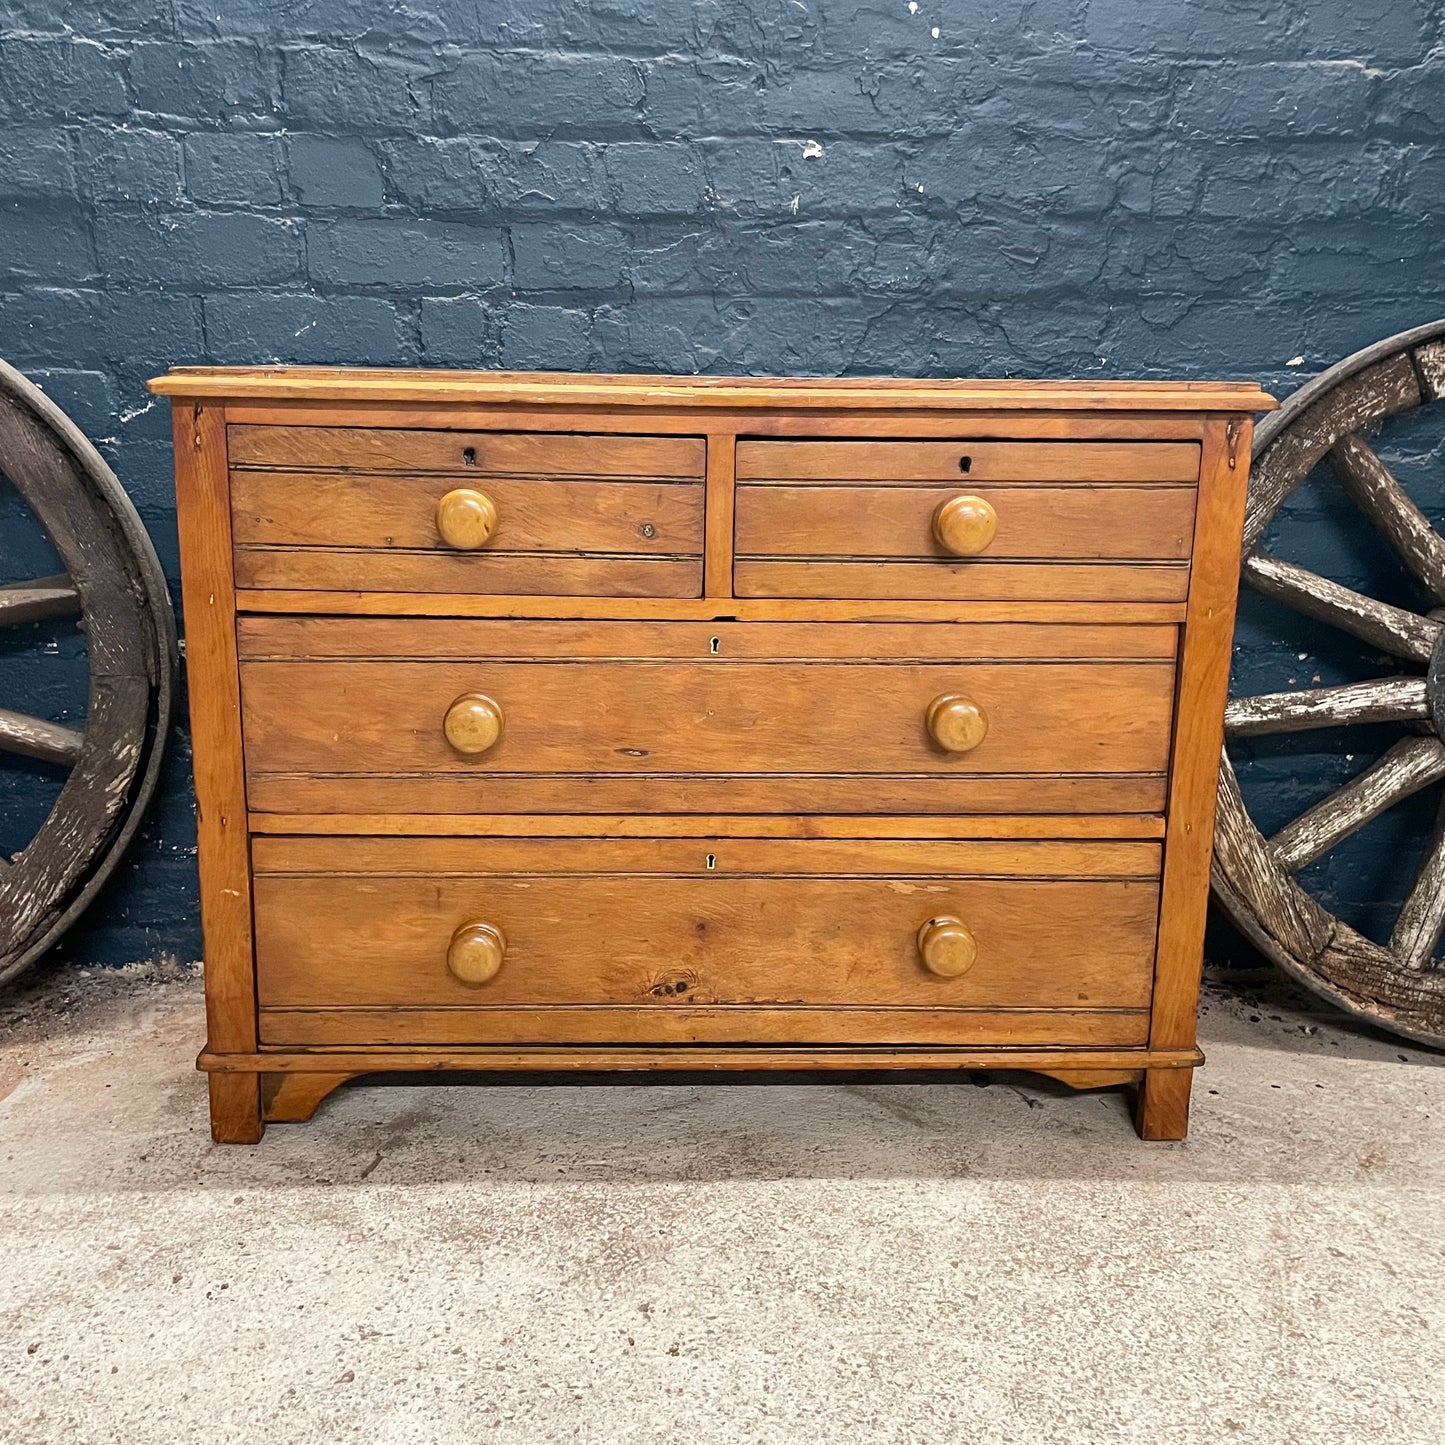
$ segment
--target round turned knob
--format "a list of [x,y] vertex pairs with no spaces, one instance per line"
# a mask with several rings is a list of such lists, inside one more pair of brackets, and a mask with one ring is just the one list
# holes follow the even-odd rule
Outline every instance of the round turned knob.
[[926,726],[935,743],[945,751],[960,753],[971,751],[981,744],[988,733],[989,723],[986,713],[977,703],[960,694],[944,694],[934,699],[927,709]]
[[484,547],[495,531],[498,523],[498,511],[492,500],[482,492],[469,488],[459,488],[446,493],[438,502],[435,517],[437,531],[445,544],[457,550],[475,550]]
[[447,967],[453,976],[467,986],[481,986],[493,979],[501,968],[506,953],[506,939],[499,927],[483,922],[461,924],[452,935],[447,952]]
[[954,978],[966,973],[977,960],[977,946],[975,937],[963,921],[954,916],[945,915],[929,919],[920,927],[917,937],[917,946],[922,964],[930,972],[939,977]]
[[504,718],[500,705],[490,697],[476,692],[459,696],[449,707],[444,717],[443,728],[447,741],[456,752],[468,755],[482,754],[492,748],[500,738],[503,730]]
[[952,554],[965,557],[978,555],[986,550],[996,535],[998,522],[996,510],[987,500],[974,495],[959,495],[943,501],[935,510],[932,520],[932,532],[938,544]]

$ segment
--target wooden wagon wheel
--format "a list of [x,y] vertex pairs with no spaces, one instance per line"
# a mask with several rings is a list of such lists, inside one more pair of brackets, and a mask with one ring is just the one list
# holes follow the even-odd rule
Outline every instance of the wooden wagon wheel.
[[89,683],[83,730],[0,707],[0,751],[61,765],[69,771],[51,810],[29,843],[9,859],[0,852],[0,983],[20,973],[63,934],[114,870],[154,791],[174,704],[176,663],[175,624],[163,575],[143,525],[121,486],[93,446],[55,405],[13,368],[0,361],[0,470],[44,529],[65,570],[62,574],[0,586],[0,630],[74,615],[85,637]]
[[[1226,750],[1222,758],[1213,879],[1216,897],[1246,936],[1293,978],[1352,1013],[1415,1040],[1445,1048],[1445,971],[1435,957],[1445,919],[1445,802],[1387,942],[1375,942],[1333,914],[1301,886],[1295,875],[1401,800],[1445,778],[1445,543],[1362,436],[1388,418],[1445,398],[1445,320],[1389,338],[1340,362],[1296,393],[1260,427],[1256,440],[1241,564],[1242,584],[1395,659],[1399,670],[1378,680],[1232,699],[1226,713]],[[1325,459],[1338,485],[1391,547],[1431,605],[1416,612],[1388,604],[1260,550],[1258,544],[1283,500]],[[1228,739],[1369,723],[1399,724],[1402,735],[1379,760],[1267,839],[1247,812],[1228,752]]]

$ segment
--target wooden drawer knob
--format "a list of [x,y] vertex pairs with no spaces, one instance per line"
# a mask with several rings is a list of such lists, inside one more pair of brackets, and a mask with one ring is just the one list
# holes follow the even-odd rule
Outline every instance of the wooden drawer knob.
[[471,922],[459,926],[452,935],[447,952],[447,966],[452,975],[464,984],[475,987],[484,985],[494,978],[501,968],[506,953],[506,939],[500,928],[485,922]]
[[944,915],[929,919],[920,928],[917,937],[917,945],[922,965],[934,975],[945,978],[956,978],[967,972],[977,960],[977,945],[974,935],[964,922],[955,916]]
[[443,728],[446,740],[455,751],[467,755],[478,755],[486,752],[494,746],[503,734],[504,718],[500,705],[490,697],[479,693],[470,693],[458,697],[449,707],[444,717]]
[[472,488],[459,488],[446,493],[437,504],[435,518],[438,534],[447,546],[460,550],[477,550],[486,545],[497,527],[498,513],[495,504],[486,494]]
[[935,698],[927,709],[926,722],[929,733],[937,745],[945,751],[959,753],[969,752],[981,744],[988,733],[989,723],[986,713],[977,703],[960,694],[945,694]]
[[987,500],[974,495],[959,495],[941,502],[932,516],[932,532],[938,544],[952,554],[965,557],[978,555],[986,550],[996,535],[998,521],[995,509]]

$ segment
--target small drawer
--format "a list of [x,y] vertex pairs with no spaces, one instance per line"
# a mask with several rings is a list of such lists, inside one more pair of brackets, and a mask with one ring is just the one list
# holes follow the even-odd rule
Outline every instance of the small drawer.
[[1158,812],[1162,805],[1170,742],[1176,632],[1171,626],[583,623],[249,617],[240,621],[242,709],[250,807],[268,812],[634,812],[735,813]]
[[933,599],[1182,601],[1186,595],[1200,452],[1195,443],[909,442],[753,442],[738,444],[735,538],[735,585],[738,596]]
[[237,585],[243,588],[440,593],[692,597],[702,589],[705,447],[702,439],[238,425],[229,428],[233,536]]
[[705,1042],[1140,1045],[1146,1041],[1158,902],[1160,847],[1153,843],[797,841],[259,837],[254,842],[256,947],[263,1044]]

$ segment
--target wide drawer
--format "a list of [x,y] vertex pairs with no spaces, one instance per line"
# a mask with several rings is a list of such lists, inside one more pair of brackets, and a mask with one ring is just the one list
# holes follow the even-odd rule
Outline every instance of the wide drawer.
[[[250,617],[240,621],[242,707],[249,804],[256,811],[382,813],[641,812],[1155,812],[1161,809],[1170,742],[1176,633],[1167,626],[584,623]],[[480,711],[491,728],[480,751],[465,725]]]
[[[279,837],[254,839],[257,972],[263,1043],[569,1042],[1026,1043],[1116,1046],[1144,1044],[1152,982],[1160,851],[1157,843],[607,840],[510,840]],[[469,944],[480,925],[488,942],[482,969]],[[948,928],[954,948],[937,951],[938,927]],[[973,951],[956,951],[962,928]]]
[[1196,443],[1098,442],[1010,442],[746,441],[738,443],[735,527],[735,587],[739,596],[934,599],[1183,601],[1186,594],[1200,451]]
[[699,439],[240,425],[228,429],[236,584],[242,588],[571,595],[690,597],[702,592],[705,443]]

